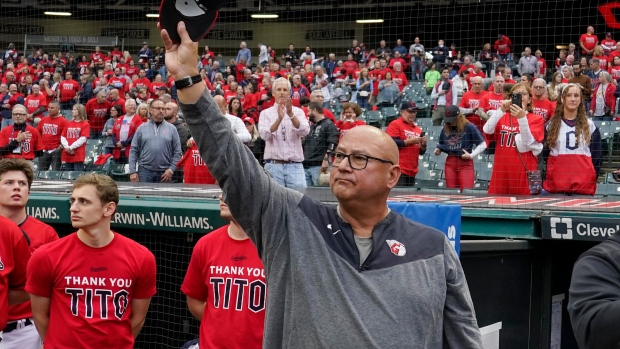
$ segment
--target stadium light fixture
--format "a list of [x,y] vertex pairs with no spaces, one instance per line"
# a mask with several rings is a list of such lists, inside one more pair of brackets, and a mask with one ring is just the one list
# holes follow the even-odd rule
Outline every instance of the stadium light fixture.
[[279,18],[279,14],[261,13],[251,14],[251,18],[256,19],[275,19]]
[[361,24],[373,24],[382,23],[385,21],[382,19],[359,19],[361,20],[356,20],[356,23]]
[[69,12],[61,12],[45,11],[44,13],[45,15],[54,16],[71,16],[73,15]]
[[556,45],[556,49],[562,50],[563,49],[568,49],[568,46],[566,45]]
[[147,13],[146,16],[148,18],[159,18],[159,14],[157,13]]

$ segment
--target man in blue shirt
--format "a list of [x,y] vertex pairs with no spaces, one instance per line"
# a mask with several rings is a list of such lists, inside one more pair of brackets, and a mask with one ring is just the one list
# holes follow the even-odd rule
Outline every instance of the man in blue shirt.
[[245,58],[246,60],[246,64],[249,66],[251,62],[251,57],[252,57],[250,49],[247,48],[247,46],[246,42],[241,42],[240,45],[240,49],[237,54],[235,62],[239,63],[241,59]]

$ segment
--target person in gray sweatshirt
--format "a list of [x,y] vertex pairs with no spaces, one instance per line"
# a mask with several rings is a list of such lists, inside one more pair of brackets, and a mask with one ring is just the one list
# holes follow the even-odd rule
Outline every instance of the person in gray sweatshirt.
[[[381,130],[368,126],[356,127],[344,136],[335,150],[330,179],[331,190],[338,200],[339,206],[326,205],[302,193],[277,185],[259,164],[251,152],[235,135],[202,82],[178,89],[180,106],[205,162],[223,190],[224,200],[229,206],[234,217],[256,246],[264,265],[269,289],[263,348],[410,348],[429,349],[452,348],[482,348],[481,339],[467,283],[457,255],[445,235],[434,229],[412,221],[387,208],[387,196],[399,179],[398,151],[392,139]],[[165,29],[161,33],[166,49],[166,66],[180,87],[187,78],[199,75],[196,67],[198,45],[190,39],[184,23],[180,22],[177,29],[182,41],[181,45],[173,43]]]
[[132,140],[129,157],[129,163],[130,179],[133,183],[138,181],[151,183],[166,182],[170,182],[178,163],[183,156],[178,132],[175,126],[165,121],[164,116],[165,104],[160,100],[154,100],[149,104],[150,119],[146,122],[139,126]]

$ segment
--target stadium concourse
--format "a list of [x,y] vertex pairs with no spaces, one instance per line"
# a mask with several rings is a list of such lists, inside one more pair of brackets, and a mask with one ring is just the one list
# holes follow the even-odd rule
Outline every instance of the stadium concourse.
[[[339,139],[354,127],[366,124],[386,131],[398,145],[404,180],[389,194],[389,207],[428,213],[425,217],[411,216],[444,232],[459,252],[480,326],[488,329],[485,346],[495,341],[499,348],[577,347],[566,308],[572,267],[581,253],[619,231],[620,183],[616,174],[620,160],[620,88],[620,46],[612,37],[619,35],[590,15],[579,21],[579,34],[560,39],[550,33],[545,42],[496,22],[483,30],[465,29],[460,42],[454,28],[427,30],[386,23],[386,37],[379,26],[329,31],[316,26],[304,33],[307,40],[281,41],[275,33],[287,31],[273,22],[260,23],[267,30],[247,30],[235,23],[227,9],[220,14],[230,22],[200,43],[199,74],[237,134],[274,179],[330,206],[338,203],[321,174],[346,154],[332,154]],[[116,181],[122,198],[112,221],[112,229],[146,246],[155,256],[157,265],[157,290],[134,348],[178,348],[197,337],[200,323],[192,316],[180,288],[198,238],[229,223],[220,216],[220,189],[204,164],[178,105],[177,89],[164,64],[165,53],[152,22],[148,30],[125,27],[125,22],[134,22],[133,15],[120,16],[122,23],[88,9],[82,23],[96,17],[102,30],[88,38],[124,36],[128,43],[79,44],[57,51],[66,41],[46,43],[52,36],[18,40],[0,27],[0,42],[7,45],[0,60],[0,155],[7,158],[24,158],[33,164],[35,180],[26,213],[54,227],[61,237],[74,233],[69,214],[69,198],[74,180],[88,173],[106,174]],[[284,85],[300,127],[287,119],[274,131],[268,109],[276,104],[276,87]],[[16,26],[39,35],[53,25],[38,23],[35,14],[30,22]],[[525,171],[538,169],[539,177],[531,196]],[[307,8],[313,4],[273,1],[272,6]],[[295,18],[322,26],[320,15]],[[517,111],[501,102],[526,99]],[[446,27],[446,18],[433,14],[419,21],[439,21]],[[54,34],[71,35],[69,20]],[[410,20],[410,8],[393,10],[407,14],[395,24]],[[338,15],[337,21],[348,14],[326,2]],[[287,165],[298,165],[303,172],[286,172]],[[560,120],[574,110],[576,122]],[[575,108],[568,106],[571,94],[577,95]],[[531,138],[524,151],[516,144]],[[297,181],[288,184],[286,176],[298,176]],[[557,162],[563,156],[572,156],[569,161]],[[290,32],[306,30],[293,25]],[[166,132],[149,131],[164,126]],[[306,127],[301,135],[292,130]],[[240,40],[221,40],[232,35]]]

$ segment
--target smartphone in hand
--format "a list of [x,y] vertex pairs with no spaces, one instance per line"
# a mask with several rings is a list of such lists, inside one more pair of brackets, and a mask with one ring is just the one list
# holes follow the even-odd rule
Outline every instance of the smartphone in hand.
[[517,105],[522,108],[522,95],[520,94],[513,94],[511,97],[513,106],[514,105]]

